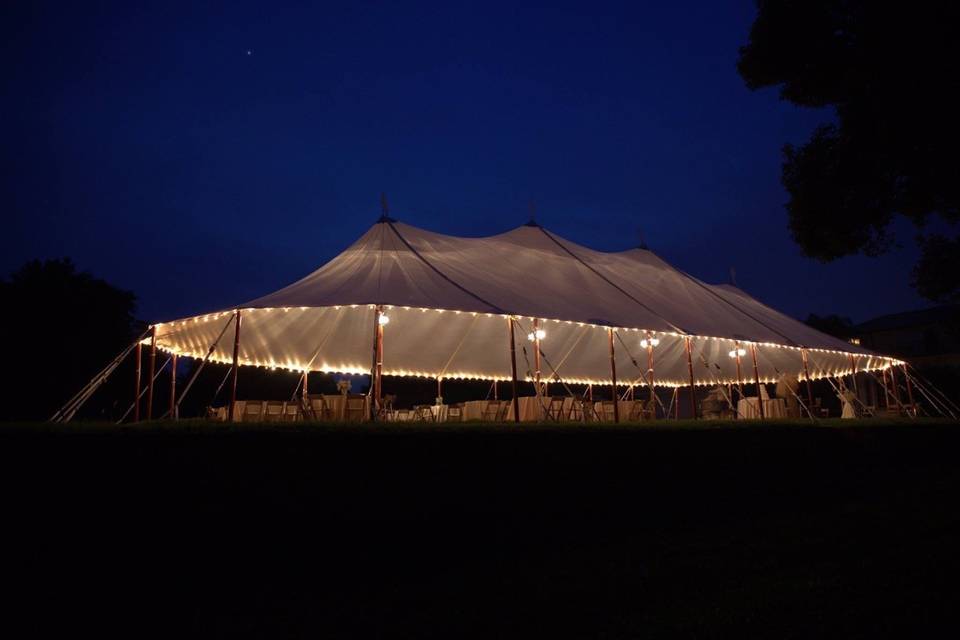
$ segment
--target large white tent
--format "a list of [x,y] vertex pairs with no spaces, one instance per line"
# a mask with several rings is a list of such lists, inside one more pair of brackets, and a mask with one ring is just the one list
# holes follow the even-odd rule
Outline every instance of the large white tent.
[[[229,309],[155,325],[156,347],[176,354],[226,363],[234,362],[235,317],[242,317],[237,358],[239,365],[348,374],[370,374],[379,314],[382,330],[382,373],[386,376],[421,376],[446,379],[511,380],[510,323],[513,318],[518,378],[530,380],[535,376],[533,351],[527,337],[536,327],[542,330],[543,380],[610,385],[612,377],[610,342],[620,385],[642,384],[648,368],[647,344],[658,343],[652,350],[655,385],[673,386],[727,384],[754,380],[753,352],[760,381],[771,382],[785,374],[796,379],[848,375],[853,371],[884,369],[900,361],[870,352],[817,331],[765,305],[733,286],[708,284],[671,266],[646,248],[602,253],[562,238],[533,223],[490,237],[464,238],[433,233],[383,217],[346,250],[319,269],[283,289]],[[739,376],[736,352],[746,356]]]

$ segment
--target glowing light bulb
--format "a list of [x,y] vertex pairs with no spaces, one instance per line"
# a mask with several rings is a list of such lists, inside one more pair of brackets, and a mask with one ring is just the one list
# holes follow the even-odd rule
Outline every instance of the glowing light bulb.
[[738,349],[731,350],[728,354],[730,358],[735,358],[739,356],[746,356],[746,350],[742,348],[736,348]]
[[386,315],[384,314],[380,314],[378,318],[378,323],[381,325],[385,325],[389,323],[390,322],[390,318]]
[[640,345],[642,348],[655,347],[659,345],[659,338],[652,337],[648,339],[643,339],[640,341]]

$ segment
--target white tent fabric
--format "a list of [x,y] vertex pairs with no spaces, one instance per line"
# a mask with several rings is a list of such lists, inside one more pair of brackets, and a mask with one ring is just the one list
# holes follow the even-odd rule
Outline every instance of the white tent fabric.
[[[531,379],[533,354],[526,337],[536,318],[547,333],[540,347],[544,355],[543,377],[583,383],[610,383],[608,328],[616,329],[615,354],[619,382],[641,381],[646,371],[646,352],[639,342],[648,335],[661,341],[654,351],[656,385],[676,386],[689,384],[684,340],[691,339],[696,383],[707,385],[737,381],[736,360],[727,354],[737,346],[756,345],[761,380],[774,381],[783,373],[798,377],[802,371],[801,347],[808,350],[811,378],[849,373],[854,358],[858,370],[882,368],[896,362],[821,333],[766,306],[733,286],[707,284],[679,271],[646,249],[611,253],[594,251],[531,224],[491,237],[461,238],[438,234],[383,218],[345,251],[313,273],[282,289],[242,305],[240,364],[290,369],[358,374],[370,373],[376,305],[390,318],[384,329],[383,375],[413,375],[448,378],[511,379],[508,317],[515,317],[519,377]],[[159,348],[194,357],[204,357],[213,344],[212,361],[232,362],[233,329],[216,340],[235,313],[232,309],[156,325],[156,337]],[[741,362],[743,380],[753,380],[750,352]]]

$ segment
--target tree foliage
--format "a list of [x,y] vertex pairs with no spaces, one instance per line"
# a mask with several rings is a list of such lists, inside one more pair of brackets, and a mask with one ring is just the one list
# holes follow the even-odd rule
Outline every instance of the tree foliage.
[[[10,400],[3,412],[3,419],[47,419],[115,356],[135,339],[138,327],[134,317],[136,299],[133,293],[121,290],[87,273],[79,272],[69,259],[29,262],[5,280],[0,279],[0,298],[5,309],[0,316],[0,333],[3,337],[5,364],[2,377],[4,396]],[[107,389],[93,396],[83,416],[113,417],[119,408],[112,406],[117,397],[132,397],[132,383],[127,394],[118,389]],[[111,382],[111,387],[131,380],[118,371]]]
[[825,261],[856,253],[875,255],[887,251],[895,240],[889,228],[895,216],[904,216],[918,227],[923,257],[913,272],[919,293],[938,302],[955,298],[960,290],[960,270],[944,271],[934,268],[945,259],[944,249],[958,241],[927,231],[931,217],[939,217],[950,230],[960,219],[960,175],[956,155],[960,142],[958,115],[960,111],[960,76],[955,69],[960,50],[953,32],[957,23],[953,4],[920,0],[908,4],[846,0],[758,0],[758,12],[746,45],[740,49],[738,69],[750,89],[779,86],[781,98],[800,106],[833,108],[836,117],[816,129],[810,140],[801,146],[785,145],[782,180],[790,197],[787,206],[790,232],[806,255]]

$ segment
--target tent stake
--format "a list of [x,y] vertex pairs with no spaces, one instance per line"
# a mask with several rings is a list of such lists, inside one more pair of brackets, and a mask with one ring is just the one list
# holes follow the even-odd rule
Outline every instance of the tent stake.
[[614,422],[619,423],[619,406],[617,390],[617,384],[615,358],[614,337],[614,331],[612,327],[608,329],[608,339],[612,381],[611,385],[613,402],[614,416]]
[[231,382],[231,390],[230,401],[228,409],[228,422],[234,422],[238,374],[238,364],[240,344],[241,316],[241,310],[237,308],[235,318],[235,336],[232,363]]
[[139,422],[140,416],[140,400],[141,378],[142,350],[142,345],[140,341],[137,342],[135,357],[135,384],[134,407],[134,415],[133,422]]
[[169,403],[169,417],[172,421],[177,419],[176,412],[176,379],[177,357],[177,353],[171,353],[171,360],[170,382]]
[[686,336],[685,341],[685,347],[690,385],[691,415],[693,419],[697,419],[694,372],[692,361],[692,351],[691,338]]
[[149,371],[147,391],[147,395],[146,418],[148,421],[152,419],[152,413],[154,389],[154,383],[156,359],[156,328],[151,326],[151,338],[149,359],[149,363],[148,367]]
[[519,410],[518,389],[515,343],[514,320],[512,316],[507,317],[509,329],[510,350],[512,377],[512,399],[514,418],[515,424],[520,422]]
[[801,353],[804,376],[806,382],[808,402],[807,407],[808,416],[813,418],[813,405],[812,386],[808,366],[808,358],[806,349],[801,349]]
[[755,383],[757,388],[757,395],[760,419],[765,419],[765,414],[761,389],[761,385],[758,366],[756,347],[756,343],[751,343],[751,353],[755,379]]

